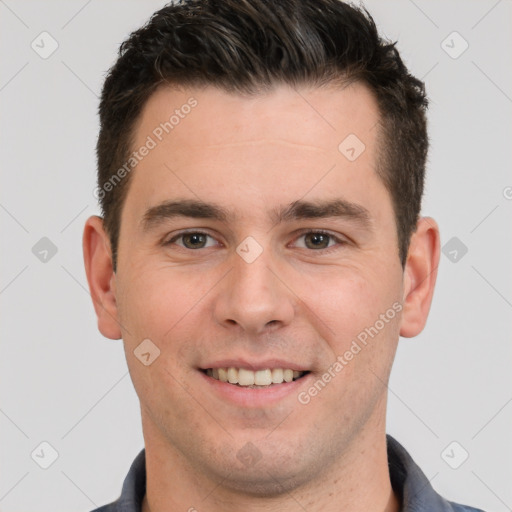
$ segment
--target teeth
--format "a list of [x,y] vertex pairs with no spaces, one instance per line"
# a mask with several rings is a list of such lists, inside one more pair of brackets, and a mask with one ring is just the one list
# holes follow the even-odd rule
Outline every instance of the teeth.
[[254,385],[255,383],[255,375],[253,371],[243,369],[239,369],[238,372],[238,382],[240,386],[247,386]]
[[254,384],[264,386],[272,384],[272,373],[270,369],[265,369],[267,370],[262,370],[254,372]]
[[272,384],[280,384],[284,382],[291,382],[301,377],[305,372],[289,369],[283,369],[279,368],[254,371],[243,368],[238,368],[231,367],[225,368],[206,369],[206,374],[214,379],[233,384],[237,384],[240,386],[268,386]]
[[227,371],[228,381],[229,383],[233,384],[237,384],[238,382],[238,370],[235,368],[230,367]]
[[278,384],[283,382],[284,381],[283,370],[281,369],[273,369],[272,372],[272,382]]

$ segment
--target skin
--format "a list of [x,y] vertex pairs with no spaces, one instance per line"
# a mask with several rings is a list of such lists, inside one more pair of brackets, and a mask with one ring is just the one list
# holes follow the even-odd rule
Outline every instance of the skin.
[[[141,147],[154,129],[192,96],[199,104],[136,166],[122,212],[117,271],[113,272],[109,240],[99,217],[88,218],[84,233],[84,259],[100,332],[109,339],[123,339],[131,377],[140,400],[146,452],[147,490],[143,510],[157,512],[192,509],[214,511],[249,510],[398,511],[400,502],[392,490],[388,474],[385,431],[387,384],[399,337],[412,337],[423,329],[431,303],[439,257],[439,231],[434,220],[422,217],[412,238],[405,269],[400,265],[395,219],[390,195],[375,171],[379,114],[374,96],[360,83],[345,88],[297,89],[280,86],[268,93],[247,97],[226,93],[214,88],[160,89],[147,102],[137,126],[134,148]],[[277,400],[239,404],[217,391],[200,369],[220,360],[241,359],[253,365],[276,358],[298,365],[311,373],[294,383],[293,391]],[[346,216],[276,221],[270,212],[299,200],[318,202],[342,199],[367,210],[368,223]],[[394,303],[403,307],[306,406],[298,401],[298,392],[307,391],[366,328],[373,325]],[[215,203],[234,216],[225,221],[181,216],[161,219],[147,227],[142,221],[147,210],[163,202],[185,199]],[[365,151],[352,163],[337,148],[351,132],[365,144]],[[147,337],[160,349],[160,356],[146,367],[133,352]],[[250,235],[263,250],[256,260],[248,264],[235,250]],[[188,238],[175,238],[185,228],[209,234],[196,249]],[[236,454],[247,445],[256,462],[243,463]],[[326,230],[333,236],[319,240],[300,231]]]

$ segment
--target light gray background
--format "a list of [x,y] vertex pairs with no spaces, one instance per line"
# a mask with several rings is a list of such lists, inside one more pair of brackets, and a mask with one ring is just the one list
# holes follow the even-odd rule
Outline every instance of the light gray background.
[[[0,0],[0,131],[2,186],[0,194],[1,256],[0,297],[2,315],[0,356],[1,394],[0,401],[1,453],[0,510],[6,512],[88,510],[116,499],[131,462],[143,445],[137,399],[128,375],[121,342],[104,339],[98,331],[82,263],[81,236],[85,218],[99,212],[94,196],[98,97],[106,70],[113,64],[119,43],[164,2],[104,0],[40,1]],[[399,40],[399,48],[412,72],[425,80],[431,101],[430,116],[431,147],[424,212],[439,220],[443,245],[456,236],[469,250],[455,262],[442,255],[436,292],[428,326],[418,338],[401,340],[389,388],[388,431],[404,444],[440,493],[447,498],[497,512],[512,510],[512,431],[511,330],[512,286],[511,255],[512,194],[511,153],[512,129],[512,6],[510,0],[365,1],[386,37]],[[60,457],[45,471],[30,456],[43,440],[52,444]],[[45,60],[30,47],[33,40],[41,46],[40,32],[47,31],[58,43],[58,49]],[[31,248],[44,236],[57,246],[57,253],[45,263],[34,255]],[[466,450],[470,457],[457,469],[452,469],[440,455],[453,440],[459,444],[449,454],[453,465]],[[449,34],[456,30],[470,46],[458,59],[447,54],[461,51],[463,40]]]

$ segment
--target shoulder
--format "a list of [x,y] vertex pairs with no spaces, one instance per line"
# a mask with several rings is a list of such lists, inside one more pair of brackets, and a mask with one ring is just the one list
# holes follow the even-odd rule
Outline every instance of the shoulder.
[[472,507],[452,502],[448,502],[452,508],[453,512],[486,512],[481,509],[479,509]]
[[437,512],[484,512],[483,510],[449,501],[437,493],[425,475],[412,458],[405,448],[391,436],[387,434],[388,461],[391,483],[394,490],[400,497],[402,501],[402,512],[422,511]]
[[117,510],[117,501],[100,507],[91,511],[92,512],[116,512]]

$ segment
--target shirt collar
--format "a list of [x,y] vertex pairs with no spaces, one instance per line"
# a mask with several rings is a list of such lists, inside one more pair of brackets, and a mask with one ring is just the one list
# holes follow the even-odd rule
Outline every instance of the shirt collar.
[[450,512],[454,510],[449,502],[440,496],[434,489],[428,479],[403,446],[391,436],[387,435],[387,442],[388,462],[391,484],[394,491],[400,498],[402,505],[401,512],[428,512],[432,511],[441,512]]

